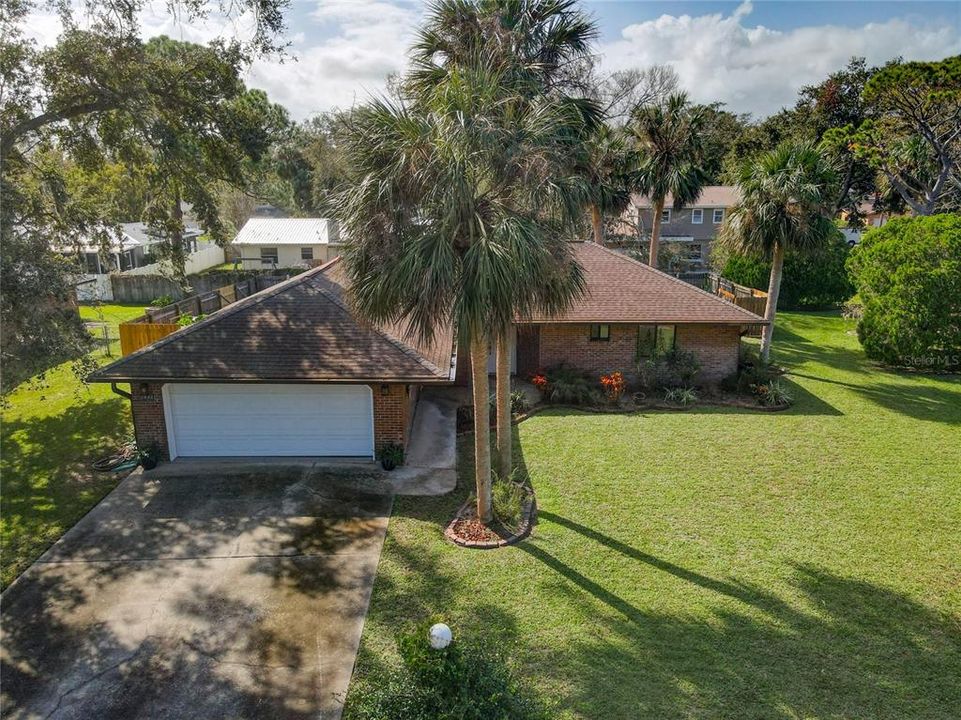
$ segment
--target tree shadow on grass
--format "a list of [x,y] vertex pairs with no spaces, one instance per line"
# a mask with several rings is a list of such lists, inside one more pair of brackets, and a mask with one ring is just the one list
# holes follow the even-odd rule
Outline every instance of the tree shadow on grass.
[[89,467],[92,461],[114,449],[129,427],[128,404],[118,397],[105,400],[90,400],[68,408],[63,414],[5,421],[0,432],[0,471],[3,481],[3,514],[9,524],[3,540],[4,567],[12,563],[20,570],[115,486],[123,476],[115,473],[96,473]]
[[772,360],[789,368],[796,367],[811,362],[829,365],[835,368],[856,373],[866,373],[869,369],[867,360],[862,350],[838,345],[829,345],[819,344],[778,325],[775,331],[775,335],[772,347]]
[[[580,616],[593,618],[597,631],[571,639],[555,663],[566,689],[561,704],[585,718],[632,719],[641,717],[834,718],[842,717],[949,720],[961,716],[961,617],[931,609],[895,590],[809,564],[791,564],[787,589],[779,592],[737,579],[712,577],[684,567],[542,507],[538,518],[577,534],[580,546],[593,544],[620,557],[618,578],[645,577],[690,600],[690,609],[708,607],[708,613],[665,612],[639,603],[604,572],[571,566],[560,547],[539,541],[537,530],[516,548],[542,564],[545,572],[558,578],[554,589]],[[515,428],[515,461],[526,470],[525,458]]]
[[915,419],[950,424],[961,424],[961,378],[956,379],[956,385],[952,388],[931,386],[915,382],[880,382],[857,384],[794,372],[792,375],[849,389],[856,394],[883,408]]
[[[893,590],[808,565],[795,565],[792,588],[802,601],[790,604],[772,594],[735,580],[718,580],[685,570],[556,515],[541,515],[623,554],[626,562],[637,561],[690,583],[692,597],[705,591],[719,596],[708,619],[655,611],[637,605],[606,587],[604,576],[592,577],[571,567],[552,551],[528,542],[518,547],[569,583],[558,588],[598,624],[598,633],[568,645],[566,662],[577,670],[566,677],[572,689],[566,703],[585,717],[624,718],[647,717],[719,717],[794,718],[798,717],[955,718],[961,713],[961,632],[958,618],[946,617]],[[597,600],[613,612],[598,613],[590,604]]]

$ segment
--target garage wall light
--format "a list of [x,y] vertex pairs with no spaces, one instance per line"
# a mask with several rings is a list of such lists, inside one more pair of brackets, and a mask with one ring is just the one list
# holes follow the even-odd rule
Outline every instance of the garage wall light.
[[390,393],[390,386],[387,384],[381,384],[380,387],[380,392],[382,396],[388,396]]

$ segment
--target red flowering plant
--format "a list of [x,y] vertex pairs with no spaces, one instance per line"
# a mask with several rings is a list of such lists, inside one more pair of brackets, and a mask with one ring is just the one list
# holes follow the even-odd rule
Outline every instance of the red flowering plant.
[[530,377],[531,382],[545,397],[548,391],[549,381],[544,372],[538,372]]
[[626,388],[626,382],[621,372],[616,371],[610,374],[601,376],[600,381],[604,389],[605,394],[612,403],[617,404],[620,400]]

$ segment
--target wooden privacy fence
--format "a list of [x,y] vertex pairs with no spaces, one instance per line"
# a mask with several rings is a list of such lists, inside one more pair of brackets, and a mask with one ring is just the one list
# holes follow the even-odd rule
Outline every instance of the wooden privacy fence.
[[[761,316],[765,313],[768,296],[767,292],[732,282],[713,272],[691,272],[678,274],[678,278],[721,297],[726,300],[755,314]],[[763,325],[748,325],[746,335],[753,337],[760,337]]]
[[185,298],[179,301],[160,308],[146,308],[143,316],[119,325],[120,338],[122,355],[125,356],[157,341],[183,327],[179,322],[180,318],[186,316],[194,318],[215,312],[266,287],[271,286],[285,279],[284,277],[253,277],[239,282]]
[[157,341],[179,329],[179,325],[175,323],[154,323],[148,322],[146,316],[119,325],[121,351],[122,357]]

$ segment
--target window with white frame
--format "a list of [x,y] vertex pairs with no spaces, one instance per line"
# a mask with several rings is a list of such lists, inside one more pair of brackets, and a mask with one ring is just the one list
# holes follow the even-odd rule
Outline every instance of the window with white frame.
[[314,248],[310,246],[305,247],[301,247],[301,260],[314,260]]
[[703,209],[693,209],[692,211],[691,220],[692,224],[703,224]]
[[724,209],[720,208],[713,209],[713,224],[722,224],[724,217]]
[[262,265],[269,266],[271,265],[276,266],[278,262],[278,251],[276,247],[262,247],[260,253],[261,261]]
[[665,208],[667,209],[662,210],[661,217],[661,222],[664,224],[671,222],[672,210],[669,208]]

